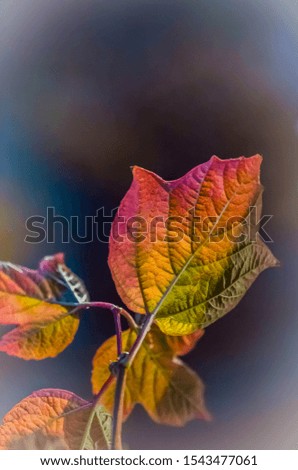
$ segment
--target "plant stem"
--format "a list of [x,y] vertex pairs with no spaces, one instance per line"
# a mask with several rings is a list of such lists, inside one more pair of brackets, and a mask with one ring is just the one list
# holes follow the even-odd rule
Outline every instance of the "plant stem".
[[130,313],[123,308],[116,305],[108,302],[94,301],[95,302],[76,303],[78,302],[73,303],[65,302],[59,302],[59,305],[64,306],[69,308],[73,307],[76,310],[66,312],[65,317],[76,312],[84,309],[95,308],[100,308],[109,310],[113,312],[117,312],[125,318],[132,329],[137,329],[137,325],[134,320]]
[[120,307],[108,302],[96,301],[92,302],[94,301],[82,304],[80,304],[84,307],[90,307],[101,308],[111,310],[113,311],[114,309],[119,310],[120,310]]
[[115,395],[114,399],[113,420],[112,449],[122,449],[122,432],[123,408],[126,373],[127,369],[131,366],[146,336],[150,329],[154,319],[154,315],[147,314],[144,322],[134,343],[129,352],[126,356],[122,355],[118,361],[118,368]]
[[129,312],[124,309],[123,308],[111,303],[107,302],[95,301],[97,302],[91,302],[85,303],[80,305],[80,308],[100,308],[109,310],[113,312],[113,313],[117,313],[125,317],[130,327],[134,328],[138,327],[137,326],[133,318],[129,313]]
[[118,369],[114,401],[113,418],[112,445],[112,450],[122,450],[122,430],[123,412],[124,392],[126,377],[126,372],[127,370],[125,366],[120,363],[117,364],[119,365]]
[[132,347],[129,353],[123,361],[123,365],[126,367],[130,367],[144,340],[151,327],[154,320],[154,315],[150,314],[147,314],[145,320],[137,338]]
[[98,404],[99,401],[104,392],[106,391],[109,386],[113,381],[114,379],[114,377],[111,373],[110,375],[106,381],[104,383],[99,391],[95,396],[94,399],[94,403],[97,404]]
[[122,351],[122,334],[121,319],[119,311],[114,311],[113,309],[113,314],[115,326],[116,335],[117,343],[117,353],[118,357],[121,355]]
[[129,312],[122,308],[118,307],[120,309],[119,311],[120,315],[122,315],[127,321],[131,329],[136,330],[138,329],[138,326],[131,315],[130,316]]
[[[117,365],[116,386],[114,402],[113,415],[112,449],[122,449],[122,432],[123,410],[124,395],[127,369],[132,363],[153,323],[155,314],[147,314],[144,323],[140,329],[130,314],[130,313],[121,307],[108,302],[94,301],[96,302],[74,303],[59,303],[63,306],[76,308],[71,312],[67,312],[70,314],[80,310],[92,308],[100,308],[110,310],[113,314],[115,325],[117,341],[117,350],[118,358]],[[92,424],[96,410],[96,407],[101,397],[115,378],[112,373],[102,386],[100,390],[94,399],[93,405],[83,437],[80,449],[84,449]],[[122,332],[120,315],[124,316],[132,330],[138,332],[138,335],[128,354],[122,353]]]

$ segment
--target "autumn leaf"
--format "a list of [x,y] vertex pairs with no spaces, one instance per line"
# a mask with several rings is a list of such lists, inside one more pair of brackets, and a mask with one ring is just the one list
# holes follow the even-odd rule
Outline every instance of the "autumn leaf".
[[250,220],[251,206],[257,206],[260,210],[262,189],[259,179],[261,157],[256,155],[249,158],[222,160],[214,156],[206,163],[199,165],[178,180],[166,182],[156,174],[138,167],[133,167],[133,183],[121,203],[112,226],[109,247],[109,265],[118,292],[126,306],[137,313],[152,313],[161,330],[166,334],[177,335],[189,334],[200,328],[205,328],[235,307],[258,275],[266,268],[277,265],[277,261],[265,244],[257,237],[252,237],[255,222]]
[[34,393],[17,404],[3,419],[3,423],[0,427],[0,449],[93,449],[109,449],[111,440],[111,417],[102,407],[98,407],[94,410],[91,404],[71,392],[55,389],[43,389]]
[[88,300],[89,296],[83,283],[64,263],[64,257],[62,252],[42,259],[37,270],[33,270],[10,263],[0,263],[0,325],[18,325],[17,327],[3,336],[0,341],[0,351],[25,359],[43,359],[49,357],[54,357],[61,352],[72,342],[79,325],[79,320],[75,312],[75,305]]
[[[176,426],[181,426],[192,419],[199,418],[208,420],[210,416],[204,404],[204,387],[202,382],[194,371],[184,364],[177,356],[188,353],[194,346],[204,332],[200,330],[185,338],[170,338],[161,333],[157,326],[155,324],[146,337],[131,366],[127,371],[124,398],[124,419],[127,418],[137,403],[141,404],[153,420],[159,423]],[[116,342],[115,337],[111,337],[99,348],[93,360],[92,381],[94,395],[99,391],[109,374],[108,365],[117,358]],[[108,411],[112,412],[114,399],[115,385],[114,382],[103,395],[101,401]],[[124,350],[129,351],[138,334],[130,329],[123,332],[122,338]]]
[[39,326],[29,324],[20,326],[3,335],[0,341],[0,351],[7,353],[9,355],[18,357],[27,360],[35,359],[40,360],[51,357],[55,357],[65,349],[73,340],[79,325],[79,318],[75,315],[69,315],[62,319],[45,325]]

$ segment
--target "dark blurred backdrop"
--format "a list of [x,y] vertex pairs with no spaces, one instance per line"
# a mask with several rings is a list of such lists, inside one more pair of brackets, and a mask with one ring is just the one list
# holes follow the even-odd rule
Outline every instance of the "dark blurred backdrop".
[[[49,205],[64,217],[94,215],[97,208],[104,206],[108,212],[118,205],[131,181],[130,165],[137,164],[156,172],[166,179],[175,179],[214,154],[223,158],[260,153],[264,156],[262,179],[265,186],[264,213],[275,215],[266,228],[275,242],[270,248],[281,261],[281,268],[264,272],[237,308],[210,328],[196,349],[186,359],[205,381],[207,405],[214,416],[213,423],[191,422],[183,430],[154,425],[141,408],[137,408],[125,426],[125,444],[131,448],[238,449],[285,449],[298,447],[297,235],[298,43],[298,6],[295,0],[240,1],[236,0],[133,1],[81,0],[2,0],[0,6],[0,197],[0,259],[34,267],[42,256],[62,250],[66,252],[68,264],[85,279],[93,299],[119,302],[107,265],[107,245],[96,241],[84,244],[63,244],[58,230],[55,244],[29,244],[24,242],[26,219],[33,214],[44,215]],[[91,359],[98,346],[113,330],[112,319],[92,311],[83,321],[74,343],[56,359],[39,362],[26,362],[0,354],[0,416],[4,415],[16,402],[37,388],[54,387],[70,389],[87,398],[91,396],[90,379]]]

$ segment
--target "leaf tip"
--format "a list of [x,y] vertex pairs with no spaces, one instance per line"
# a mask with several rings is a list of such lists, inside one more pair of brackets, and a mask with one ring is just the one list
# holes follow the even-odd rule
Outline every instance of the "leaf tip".
[[136,177],[142,174],[147,173],[151,173],[150,171],[143,168],[137,165],[134,165],[130,167],[131,171],[132,171],[133,177]]
[[65,264],[65,256],[63,252],[59,252],[53,255],[49,255],[42,258],[39,264],[39,271],[42,273],[52,272],[56,272],[57,268],[58,265]]
[[197,418],[200,419],[204,420],[206,422],[212,422],[213,420],[213,415],[206,409],[202,410],[200,411],[202,412],[198,413]]
[[282,263],[277,258],[273,256],[272,268],[273,267],[278,267],[276,268],[281,267],[282,267]]
[[236,158],[221,158],[218,156],[214,154],[211,158],[210,160],[213,161],[223,162],[227,162],[231,161],[232,162],[236,160],[240,160],[241,161],[245,160],[249,160],[257,162],[262,163],[263,159],[263,157],[261,154],[257,154],[247,157],[243,155],[240,156]]
[[146,170],[143,168],[137,165],[131,165],[130,168],[133,174],[135,174],[137,172],[145,172],[149,170]]

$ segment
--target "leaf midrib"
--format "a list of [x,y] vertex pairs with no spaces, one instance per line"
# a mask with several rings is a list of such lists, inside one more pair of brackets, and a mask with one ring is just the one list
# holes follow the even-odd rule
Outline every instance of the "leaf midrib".
[[235,190],[229,201],[228,200],[218,217],[216,222],[212,228],[210,232],[206,238],[203,243],[201,243],[193,253],[180,271],[170,284],[169,286],[151,314],[155,317],[160,309],[162,305],[182,275],[187,269],[191,262],[197,254],[200,249],[205,245],[217,226],[222,217],[232,201],[236,194],[239,194]]

